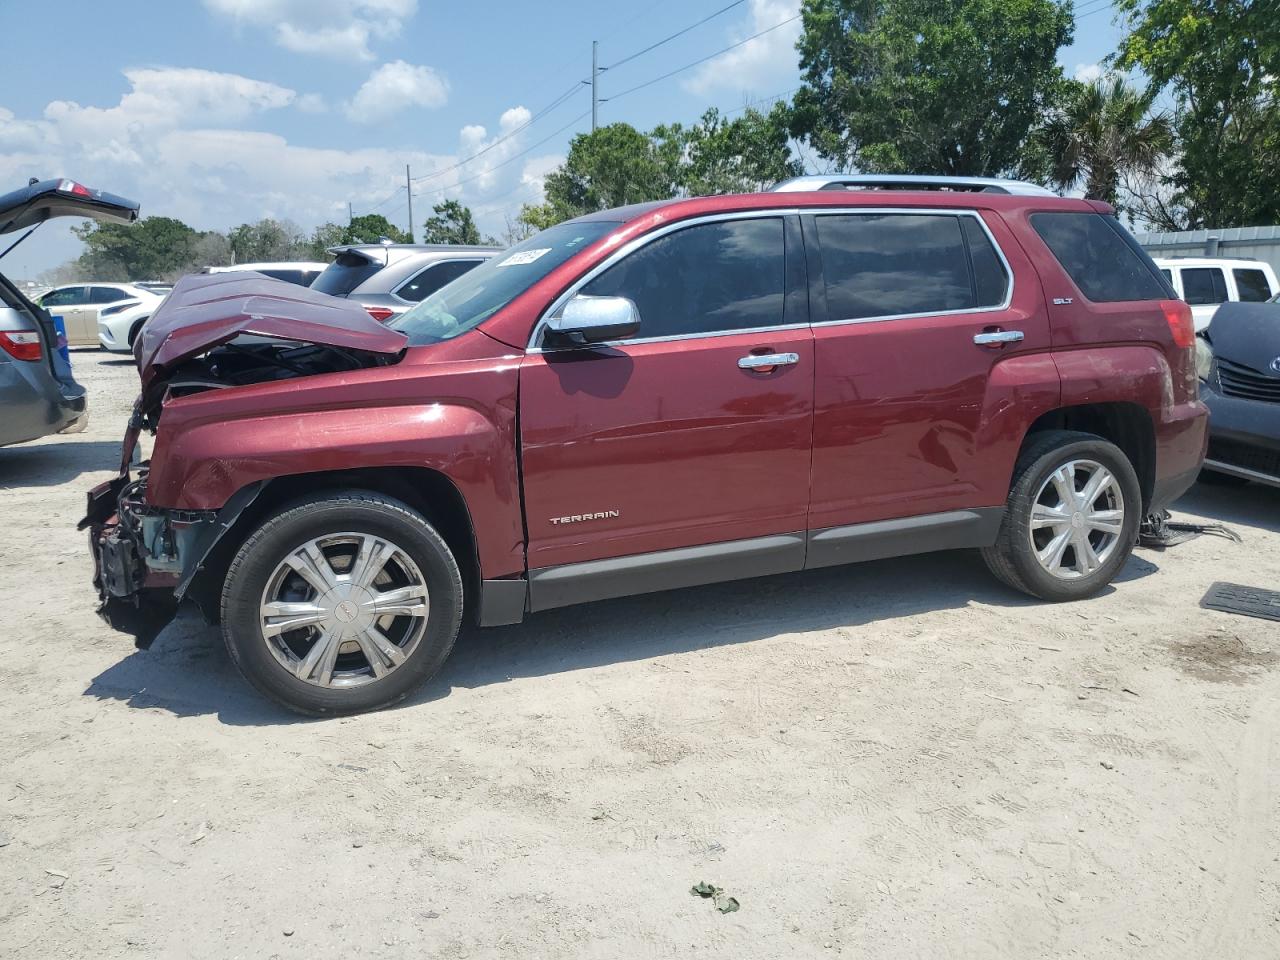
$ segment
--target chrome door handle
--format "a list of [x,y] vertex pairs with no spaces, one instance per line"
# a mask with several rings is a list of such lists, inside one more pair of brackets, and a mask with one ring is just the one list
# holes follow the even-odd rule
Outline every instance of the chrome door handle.
[[1024,340],[1024,332],[1015,330],[995,331],[976,334],[973,339],[976,345],[988,345],[1018,342]]
[[799,360],[798,352],[755,355],[749,355],[738,359],[739,368],[748,370],[798,364]]

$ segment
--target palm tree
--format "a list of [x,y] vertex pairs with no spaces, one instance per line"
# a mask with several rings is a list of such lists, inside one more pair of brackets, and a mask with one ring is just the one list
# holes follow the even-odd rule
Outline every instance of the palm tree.
[[1048,155],[1053,183],[1065,190],[1077,189],[1083,181],[1085,197],[1116,205],[1122,177],[1151,178],[1158,173],[1161,163],[1173,148],[1174,137],[1171,119],[1164,113],[1150,114],[1155,91],[1144,92],[1127,83],[1123,77],[1112,75],[1087,83],[1072,80],[1059,106],[1042,126],[1038,136]]

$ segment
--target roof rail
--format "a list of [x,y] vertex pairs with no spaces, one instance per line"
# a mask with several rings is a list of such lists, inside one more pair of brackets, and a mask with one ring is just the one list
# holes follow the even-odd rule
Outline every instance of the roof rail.
[[1035,183],[999,178],[934,176],[926,175],[822,174],[796,177],[779,183],[768,192],[797,192],[875,189],[898,190],[925,190],[992,193],[1031,196],[1058,196],[1052,191]]

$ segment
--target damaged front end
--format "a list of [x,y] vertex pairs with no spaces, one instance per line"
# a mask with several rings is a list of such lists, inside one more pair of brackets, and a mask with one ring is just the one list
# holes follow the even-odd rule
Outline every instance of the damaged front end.
[[[247,280],[224,279],[231,275],[184,277],[143,329],[136,348],[142,387],[123,442],[118,476],[89,491],[86,514],[77,527],[88,531],[102,618],[114,629],[133,635],[137,646],[145,649],[172,619],[217,545],[259,494],[267,481],[251,482],[232,495],[220,509],[183,509],[180,503],[161,507],[147,498],[152,461],[131,469],[142,430],[155,434],[166,402],[199,393],[384,364],[399,358],[406,337],[379,324],[356,304],[251,274]],[[212,620],[217,611],[204,609]]]

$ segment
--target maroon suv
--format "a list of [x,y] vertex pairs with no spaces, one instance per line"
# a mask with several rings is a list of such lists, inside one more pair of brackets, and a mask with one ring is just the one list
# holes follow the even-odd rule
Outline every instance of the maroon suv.
[[[769,193],[652,203],[593,214],[543,231],[446,286],[387,327],[354,304],[264,278],[190,277],[180,283],[137,340],[141,390],[117,478],[91,492],[87,519],[105,617],[146,644],[185,598],[221,625],[232,660],[261,692],[304,714],[332,714],[381,707],[402,699],[441,667],[465,614],[481,625],[516,623],[528,612],[617,596],[941,549],[976,548],[1006,585],[1053,602],[1090,596],[1109,582],[1128,558],[1141,519],[1190,486],[1204,458],[1207,415],[1197,396],[1191,314],[1107,206],[1008,181],[831,177],[794,180]],[[155,433],[153,456],[132,475],[129,466],[140,430]]]

